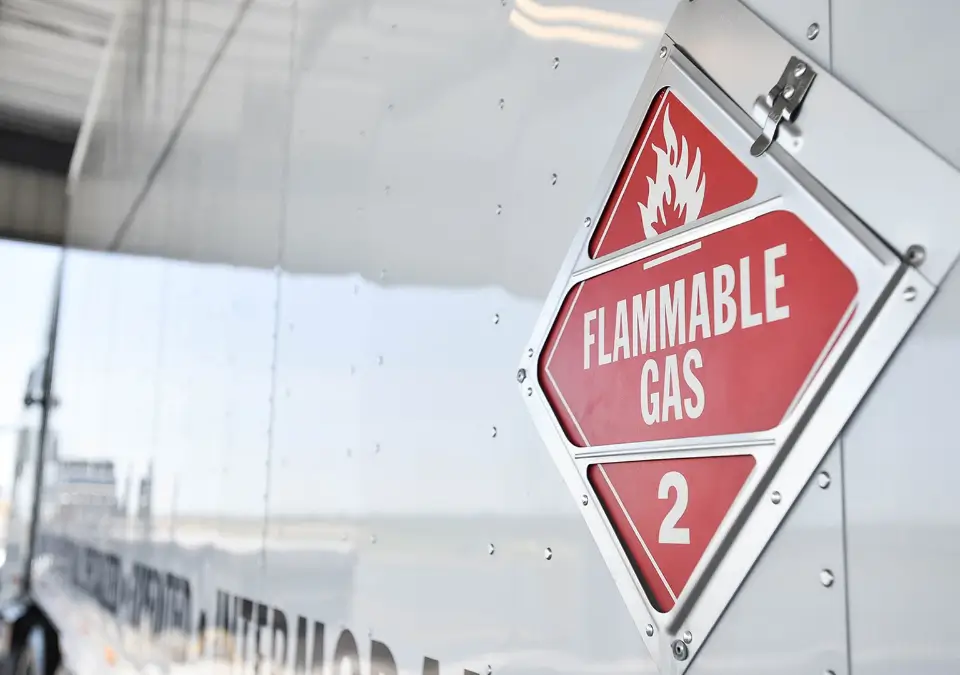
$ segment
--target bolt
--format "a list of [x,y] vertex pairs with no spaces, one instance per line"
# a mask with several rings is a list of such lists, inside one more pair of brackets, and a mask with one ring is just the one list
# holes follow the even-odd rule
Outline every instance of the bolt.
[[818,474],[817,480],[818,484],[821,489],[827,489],[831,483],[831,478],[828,472],[823,471]]
[[904,288],[903,296],[906,301],[911,302],[916,299],[917,295],[917,291],[915,287],[909,285],[905,290]]
[[925,249],[919,245],[911,245],[907,250],[906,254],[907,262],[914,266],[919,266],[925,261]]
[[548,547],[544,549],[544,556],[546,560],[551,560],[553,556],[552,548]]
[[495,313],[492,318],[492,322],[495,324],[499,324],[500,317],[498,313]]
[[659,51],[659,58],[663,59],[667,56],[668,52],[668,50],[666,46],[662,46]]
[[783,91],[783,94],[786,99],[792,98],[795,93],[795,88],[791,85],[786,85]]
[[820,573],[820,580],[823,586],[828,587],[832,586],[834,582],[834,575],[831,570],[827,569],[823,569]]
[[590,217],[586,217],[583,222],[584,226],[585,227],[589,228],[590,227],[592,223],[592,219]]
[[771,500],[774,505],[778,504],[781,502],[782,496],[780,492],[778,491],[774,491],[771,495]]
[[654,634],[654,626],[651,624],[647,624],[645,628],[645,632],[648,637],[652,637]]
[[559,57],[554,57],[552,65],[553,69],[557,69],[559,65],[560,62]]
[[525,369],[524,368],[520,368],[517,373],[517,379],[518,383],[523,383],[526,379],[527,374]]
[[807,39],[812,41],[819,35],[820,29],[819,24],[815,22],[809,25],[806,34]]
[[493,543],[488,544],[488,555],[494,555],[495,551],[495,547]]
[[679,661],[685,661],[689,655],[689,650],[686,644],[681,640],[674,640],[671,647],[674,658]]
[[684,632],[682,638],[684,643],[689,644],[691,644],[693,640],[693,636],[691,630],[690,632],[689,630]]
[[589,502],[589,498],[587,494],[583,494],[581,498],[581,502],[583,506],[587,506]]
[[794,73],[795,77],[801,77],[806,71],[806,63],[800,62],[795,66]]

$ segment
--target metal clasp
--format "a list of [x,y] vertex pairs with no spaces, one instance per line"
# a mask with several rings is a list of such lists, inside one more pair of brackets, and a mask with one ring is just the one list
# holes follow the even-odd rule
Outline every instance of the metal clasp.
[[758,99],[757,104],[764,103],[768,111],[760,135],[751,146],[751,155],[758,157],[768,149],[775,139],[781,120],[792,121],[816,75],[808,63],[796,57],[791,57],[776,84],[764,98]]

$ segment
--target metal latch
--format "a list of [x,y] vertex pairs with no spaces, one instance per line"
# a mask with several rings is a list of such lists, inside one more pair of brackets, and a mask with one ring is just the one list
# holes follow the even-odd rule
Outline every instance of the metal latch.
[[796,113],[816,75],[808,63],[794,56],[790,58],[777,83],[764,98],[768,112],[760,135],[751,146],[751,154],[757,157],[763,154],[773,143],[781,120],[791,121]]

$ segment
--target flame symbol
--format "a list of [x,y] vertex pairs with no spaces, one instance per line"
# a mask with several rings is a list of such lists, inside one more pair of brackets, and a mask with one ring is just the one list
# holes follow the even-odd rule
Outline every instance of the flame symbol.
[[661,231],[692,222],[698,218],[702,207],[707,177],[701,171],[701,155],[698,147],[692,165],[688,171],[689,157],[687,141],[681,135],[679,149],[677,136],[669,118],[669,104],[664,113],[663,131],[666,149],[653,146],[657,158],[656,179],[647,178],[649,189],[646,204],[638,202],[645,237],[650,238],[659,234],[653,225],[661,225]]

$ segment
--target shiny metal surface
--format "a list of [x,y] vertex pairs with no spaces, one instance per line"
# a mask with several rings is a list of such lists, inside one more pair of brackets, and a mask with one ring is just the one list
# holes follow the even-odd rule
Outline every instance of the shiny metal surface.
[[[953,638],[960,626],[956,610],[957,594],[956,579],[958,515],[953,453],[954,385],[960,375],[960,363],[952,355],[960,333],[956,310],[960,277],[955,267],[889,365],[882,384],[867,397],[844,434],[843,449],[851,660],[853,671],[867,675],[884,675],[920,669],[936,675],[957,672],[960,660]],[[907,615],[923,617],[921,623],[907,620]]]
[[[136,84],[128,54],[118,48],[109,64],[98,114],[88,120],[90,146],[74,182],[65,282],[55,387],[62,401],[54,420],[61,457],[112,461],[118,508],[57,504],[43,511],[44,554],[36,560],[39,599],[63,617],[71,667],[81,675],[109,672],[226,672],[259,659],[292,664],[322,621],[323,664],[333,672],[539,674],[657,672],[641,641],[660,632],[635,622],[610,571],[611,549],[598,550],[581,514],[597,513],[574,472],[558,473],[524,407],[533,371],[519,383],[517,356],[524,353],[571,240],[593,224],[592,206],[625,123],[636,113],[647,66],[656,61],[672,11],[718,12],[748,30],[718,35],[698,21],[677,39],[745,112],[776,79],[790,50],[725,0],[581,3],[347,0],[222,0],[186,5],[165,47],[162,86]],[[890,608],[877,606],[900,569],[923,569],[884,535],[900,511],[868,510],[877,475],[894,476],[872,453],[879,441],[857,427],[885,429],[881,447],[893,448],[904,389],[883,373],[865,411],[890,397],[881,426],[859,415],[839,451],[822,456],[955,257],[960,240],[940,215],[957,176],[820,72],[793,135],[802,149],[770,148],[777,160],[797,161],[899,250],[923,243],[929,258],[899,278],[888,302],[845,365],[847,386],[831,390],[780,471],[749,526],[764,536],[749,537],[714,573],[738,593],[704,643],[728,599],[708,585],[700,597],[706,620],[689,624],[692,672],[848,672],[846,595],[850,594],[850,659],[879,669],[876,639],[904,654],[930,636],[893,630]],[[147,624],[156,605],[112,612],[89,578],[72,579],[69,540],[191,584],[190,631],[153,635]],[[213,629],[222,610],[237,598],[270,629],[233,640]],[[863,140],[881,129],[914,172],[878,172],[891,165]],[[841,155],[833,168],[823,163],[838,134],[850,137],[863,164],[858,175]],[[889,193],[893,180],[924,198],[883,208],[866,197]],[[876,549],[901,557],[893,575],[877,573]],[[835,101],[863,126],[827,124]],[[843,509],[855,504],[848,552],[844,562]],[[892,365],[935,353],[906,344]],[[926,589],[929,606],[942,612],[945,594]],[[923,371],[899,375],[919,390]],[[867,539],[856,518],[877,519]],[[819,583],[824,567],[836,576],[829,589]],[[932,490],[924,498],[950,507],[947,498]],[[916,451],[942,457],[934,441]]]

